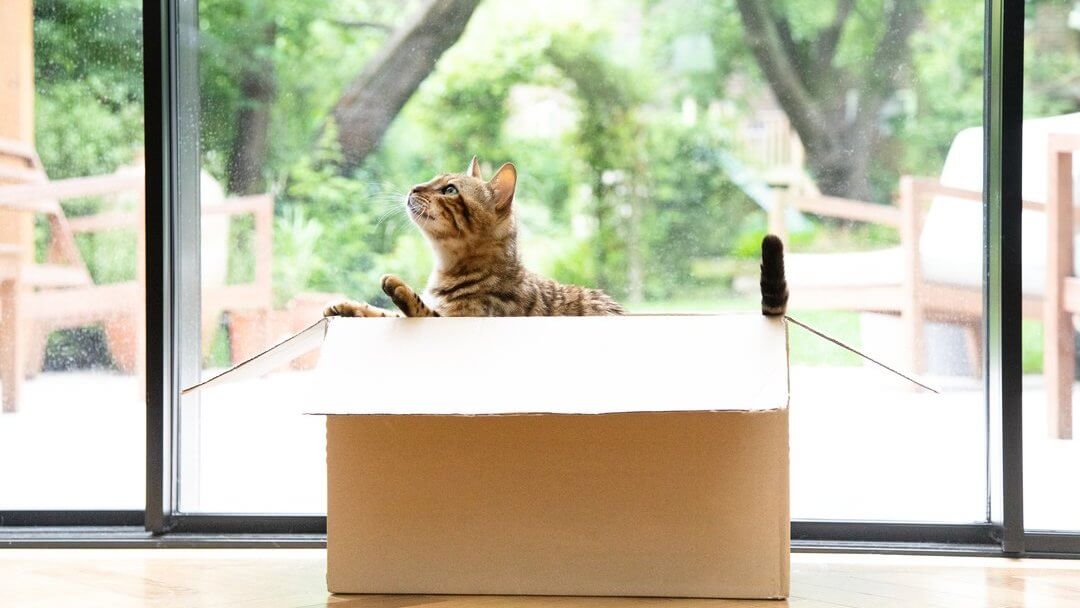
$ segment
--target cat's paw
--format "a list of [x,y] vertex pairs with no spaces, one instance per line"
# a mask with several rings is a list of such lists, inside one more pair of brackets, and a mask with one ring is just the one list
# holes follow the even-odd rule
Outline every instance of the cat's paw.
[[409,317],[418,316],[423,316],[420,310],[419,299],[408,285],[403,280],[396,276],[387,274],[382,277],[381,286],[383,291],[404,314]]
[[323,312],[323,317],[330,317],[337,316],[344,317],[381,317],[386,316],[384,312],[366,303],[349,300],[344,300],[328,305]]
[[333,317],[335,316],[348,317],[357,316],[353,313],[357,310],[359,303],[351,300],[344,300],[329,304],[323,309],[323,317]]
[[408,289],[407,284],[398,276],[390,274],[382,275],[381,282],[381,289],[387,296],[393,299],[396,291],[402,287]]

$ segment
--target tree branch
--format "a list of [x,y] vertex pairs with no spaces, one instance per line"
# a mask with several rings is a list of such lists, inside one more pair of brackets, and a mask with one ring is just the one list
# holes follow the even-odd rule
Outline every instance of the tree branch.
[[877,123],[881,108],[888,97],[894,92],[899,70],[905,66],[910,55],[909,48],[910,37],[918,27],[922,17],[922,8],[919,0],[894,0],[893,6],[886,18],[885,30],[869,67],[863,76],[860,88],[860,105],[856,117],[856,123],[861,123],[863,129]]
[[790,56],[789,51],[793,42],[785,42],[768,7],[769,3],[758,0],[737,0],[737,5],[743,24],[745,37],[781,106],[804,143],[809,147],[828,145],[833,138],[821,109],[803,83],[794,57]]
[[839,41],[848,18],[855,4],[855,0],[838,0],[833,19],[829,26],[823,30],[819,36],[814,49],[814,63],[817,70],[821,71],[831,66]]
[[393,27],[388,24],[379,22],[367,21],[334,20],[333,20],[332,23],[343,27],[356,28],[368,28],[380,30],[387,32],[393,31]]
[[344,158],[344,168],[356,167],[376,147],[395,117],[422,82],[433,70],[437,61],[461,36],[473,13],[481,0],[427,0],[422,7],[390,36],[388,40],[362,71],[348,86],[333,109],[333,117],[338,129],[338,138]]

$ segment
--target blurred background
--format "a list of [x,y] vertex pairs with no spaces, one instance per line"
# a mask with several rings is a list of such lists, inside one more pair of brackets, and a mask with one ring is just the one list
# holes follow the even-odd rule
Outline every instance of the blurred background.
[[[978,0],[621,0],[520,2],[515,0],[199,0],[197,88],[179,94],[198,101],[199,115],[181,116],[182,129],[199,137],[202,287],[200,346],[206,371],[233,365],[315,320],[328,300],[345,295],[387,307],[377,279],[392,271],[419,288],[431,268],[428,247],[402,211],[404,193],[439,172],[463,172],[474,153],[488,174],[508,160],[519,168],[517,203],[526,265],[557,280],[603,288],[634,312],[757,310],[758,244],[767,230],[781,234],[788,244],[793,314],[842,340],[933,380],[943,397],[913,392],[843,351],[793,329],[793,512],[796,517],[973,521],[985,515],[985,414],[981,379],[983,3]],[[0,233],[14,268],[40,267],[55,279],[15,285],[3,322],[19,330],[5,383],[0,449],[25,456],[58,418],[69,432],[55,444],[85,444],[87,427],[124,440],[91,450],[82,475],[63,462],[6,473],[8,487],[31,487],[42,474],[86,484],[82,492],[26,490],[11,505],[141,504],[140,382],[142,89],[141,4],[132,0],[5,0],[5,11],[33,11],[30,31],[10,18],[0,72],[22,95],[1,138],[11,171],[0,188],[0,220],[22,228]],[[216,511],[318,512],[322,507],[318,420],[303,432],[291,416],[213,411],[207,396],[184,438],[191,473],[185,508]],[[1024,199],[1031,199],[1032,240],[1025,237],[1025,279],[1047,274],[1047,179],[1046,146],[1053,133],[1080,133],[1080,5],[1071,0],[1027,1]],[[1072,445],[1071,392],[1064,398],[1047,385],[1073,387],[1072,324],[1053,325],[1067,347],[1046,346],[1041,305],[1050,283],[1024,284],[1032,303],[1024,329],[1033,441],[1034,492],[1045,477],[1045,526],[1079,527],[1080,486],[1061,497],[1052,469],[1080,457]],[[287,394],[292,382],[285,372],[258,384],[266,394]],[[266,490],[286,469],[293,491]],[[255,431],[238,431],[255,414],[269,421]],[[1055,363],[1053,379],[1042,380],[1047,356]],[[302,376],[311,360],[296,363],[292,376]],[[20,201],[54,201],[28,211]],[[67,403],[82,394],[95,404]]]

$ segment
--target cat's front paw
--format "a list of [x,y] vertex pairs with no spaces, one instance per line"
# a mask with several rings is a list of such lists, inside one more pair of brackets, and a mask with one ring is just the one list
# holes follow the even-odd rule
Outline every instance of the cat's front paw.
[[358,308],[359,303],[351,300],[344,300],[337,302],[331,303],[324,308],[323,313],[323,317],[332,317],[336,316],[347,317],[358,316],[354,314]]
[[344,300],[328,305],[323,312],[323,317],[330,317],[337,316],[344,317],[380,317],[387,316],[385,312],[366,303],[349,300]]
[[419,300],[411,288],[398,277],[394,275],[383,275],[381,285],[383,291],[405,315],[410,317],[417,316],[422,316],[418,309]]
[[398,289],[403,287],[409,289],[406,283],[398,276],[390,274],[382,275],[381,282],[381,287],[383,292],[389,297],[393,299]]

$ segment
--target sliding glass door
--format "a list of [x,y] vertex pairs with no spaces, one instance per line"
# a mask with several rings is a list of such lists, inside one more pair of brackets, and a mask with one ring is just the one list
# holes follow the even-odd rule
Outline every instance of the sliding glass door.
[[[198,75],[181,72],[179,132],[199,134],[179,166],[188,194],[180,197],[180,247],[199,261],[180,296],[182,375],[194,381],[237,363],[317,320],[327,302],[347,297],[387,306],[378,277],[391,271],[419,288],[434,264],[429,245],[405,214],[403,194],[438,173],[464,171],[475,154],[486,177],[505,162],[515,162],[520,176],[515,198],[525,264],[558,280],[603,288],[634,313],[755,310],[758,244],[765,231],[779,232],[788,243],[793,315],[939,387],[940,395],[918,389],[795,327],[792,339],[792,513],[798,519],[971,523],[986,521],[986,414],[982,375],[983,277],[981,140],[984,18],[982,2],[838,2],[827,7],[743,2],[547,2],[542,7],[501,0],[415,1],[394,8],[363,0],[344,2],[200,1],[192,37],[179,40],[180,61]],[[261,378],[182,399],[177,414],[177,509],[186,513],[320,513],[324,511],[323,423],[303,415],[311,357]],[[967,192],[959,201],[940,196],[941,183]]]
[[0,4],[0,395],[0,526],[40,523],[139,523],[144,502],[145,404],[142,376],[145,345],[143,250],[143,112],[141,10],[137,0],[109,0],[73,3],[44,0],[6,0]]
[[[259,543],[231,533],[270,533],[280,543],[325,530],[325,430],[308,399],[314,354],[263,376],[181,397],[180,392],[320,319],[325,304],[345,297],[391,308],[379,285],[387,272],[420,289],[437,259],[404,210],[404,194],[437,173],[466,171],[473,156],[487,179],[506,161],[517,165],[515,204],[524,264],[560,281],[602,288],[633,313],[757,311],[759,239],[770,231],[786,242],[792,317],[933,388],[922,389],[793,325],[791,331],[792,536],[810,543],[853,541],[891,548],[1006,554],[1079,551],[1071,405],[1076,388],[1073,170],[1077,11],[1072,1],[872,0],[821,2],[554,0],[540,5],[502,0],[317,1],[255,0],[162,0],[54,3],[11,0],[0,7],[0,77],[18,93],[0,96],[0,425],[0,541],[9,543],[4,526],[56,523],[130,524],[145,505],[146,543]],[[173,532],[228,534],[193,539]]]

